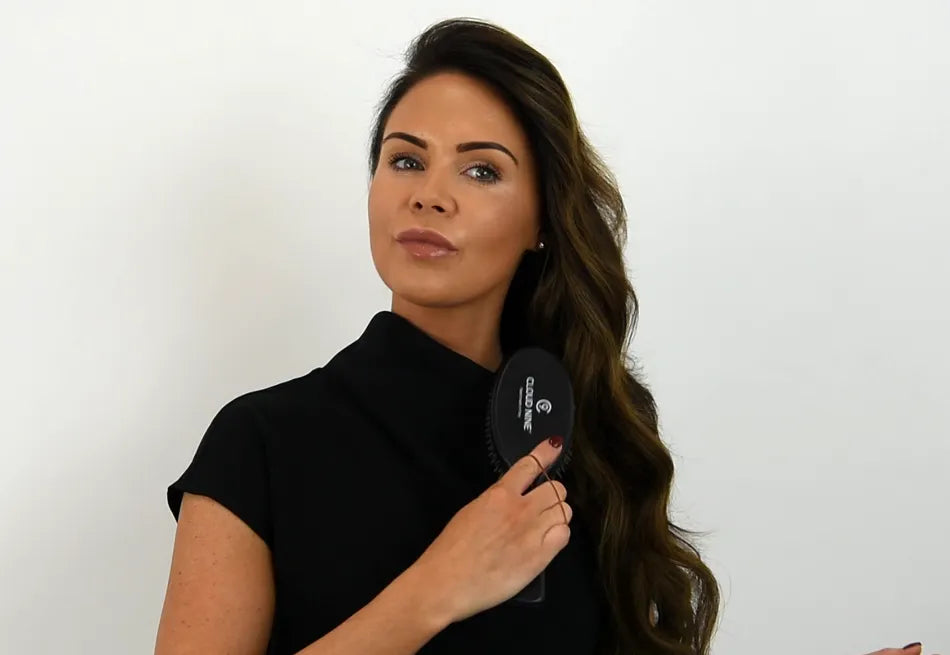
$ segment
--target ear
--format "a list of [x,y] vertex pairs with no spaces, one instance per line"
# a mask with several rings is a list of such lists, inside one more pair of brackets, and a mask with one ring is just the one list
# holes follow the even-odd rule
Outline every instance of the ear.
[[537,234],[533,245],[531,250],[536,253],[543,253],[548,246],[547,240],[543,232],[539,230]]

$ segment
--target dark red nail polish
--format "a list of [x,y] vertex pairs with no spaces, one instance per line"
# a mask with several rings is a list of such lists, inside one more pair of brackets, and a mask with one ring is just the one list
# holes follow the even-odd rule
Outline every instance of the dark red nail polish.
[[917,646],[921,645],[921,642],[914,642],[909,644],[908,644],[902,648],[902,650],[906,650],[911,648]]
[[560,448],[563,443],[563,437],[555,435],[549,438],[549,443],[552,447],[556,448]]

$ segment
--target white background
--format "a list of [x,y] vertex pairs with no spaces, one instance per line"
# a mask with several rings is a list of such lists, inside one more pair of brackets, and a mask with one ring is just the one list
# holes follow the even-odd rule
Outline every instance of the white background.
[[629,264],[643,306],[634,346],[659,402],[663,433],[677,457],[676,518],[708,533],[703,547],[723,586],[725,604],[714,653],[856,654],[920,639],[928,651],[950,651],[950,511],[948,505],[950,354],[950,3],[821,1],[615,2],[582,9],[576,2],[251,3],[217,2],[33,2],[0,7],[0,498],[0,653],[151,653],[165,588],[175,525],[165,502],[165,487],[182,472],[215,411],[238,394],[307,373],[358,336],[373,312],[388,308],[389,295],[370,262],[366,220],[366,151],[372,110],[410,39],[433,21],[459,14],[488,18],[517,33],[552,59],[571,89],[585,130],[617,175],[630,212]]

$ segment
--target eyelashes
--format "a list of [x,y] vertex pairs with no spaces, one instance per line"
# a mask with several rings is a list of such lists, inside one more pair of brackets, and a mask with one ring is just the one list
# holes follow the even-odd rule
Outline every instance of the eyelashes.
[[[488,185],[495,184],[501,180],[502,176],[498,169],[487,162],[477,162],[471,166],[466,170],[479,169],[485,169],[491,173],[491,177],[483,178],[468,176],[475,181],[481,184]],[[405,172],[413,170],[411,169],[397,166],[396,163],[401,160],[405,159],[421,165],[421,162],[415,156],[408,153],[394,153],[388,157],[388,163],[390,168],[398,172]]]

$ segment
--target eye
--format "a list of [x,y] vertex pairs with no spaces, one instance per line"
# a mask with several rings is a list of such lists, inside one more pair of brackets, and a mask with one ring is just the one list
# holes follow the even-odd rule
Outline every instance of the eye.
[[395,164],[401,160],[405,160],[413,162],[417,164],[420,163],[415,158],[405,154],[401,153],[395,153],[389,157],[388,162],[391,168],[398,170],[408,170]]
[[[466,169],[466,172],[474,170],[484,171],[481,175],[469,176],[473,180],[481,184],[494,184],[501,180],[501,174],[494,166],[486,162],[479,162]],[[422,166],[417,158],[407,153],[395,153],[388,158],[389,165],[393,170],[400,171],[407,171],[414,170],[414,166]],[[404,165],[399,164],[404,161],[411,162],[412,166],[408,164]]]
[[501,179],[501,175],[494,167],[487,163],[478,163],[467,169],[468,171],[480,169],[484,171],[487,171],[490,177],[481,177],[483,178],[475,177],[474,179],[479,182],[487,184],[492,184],[496,183]]

